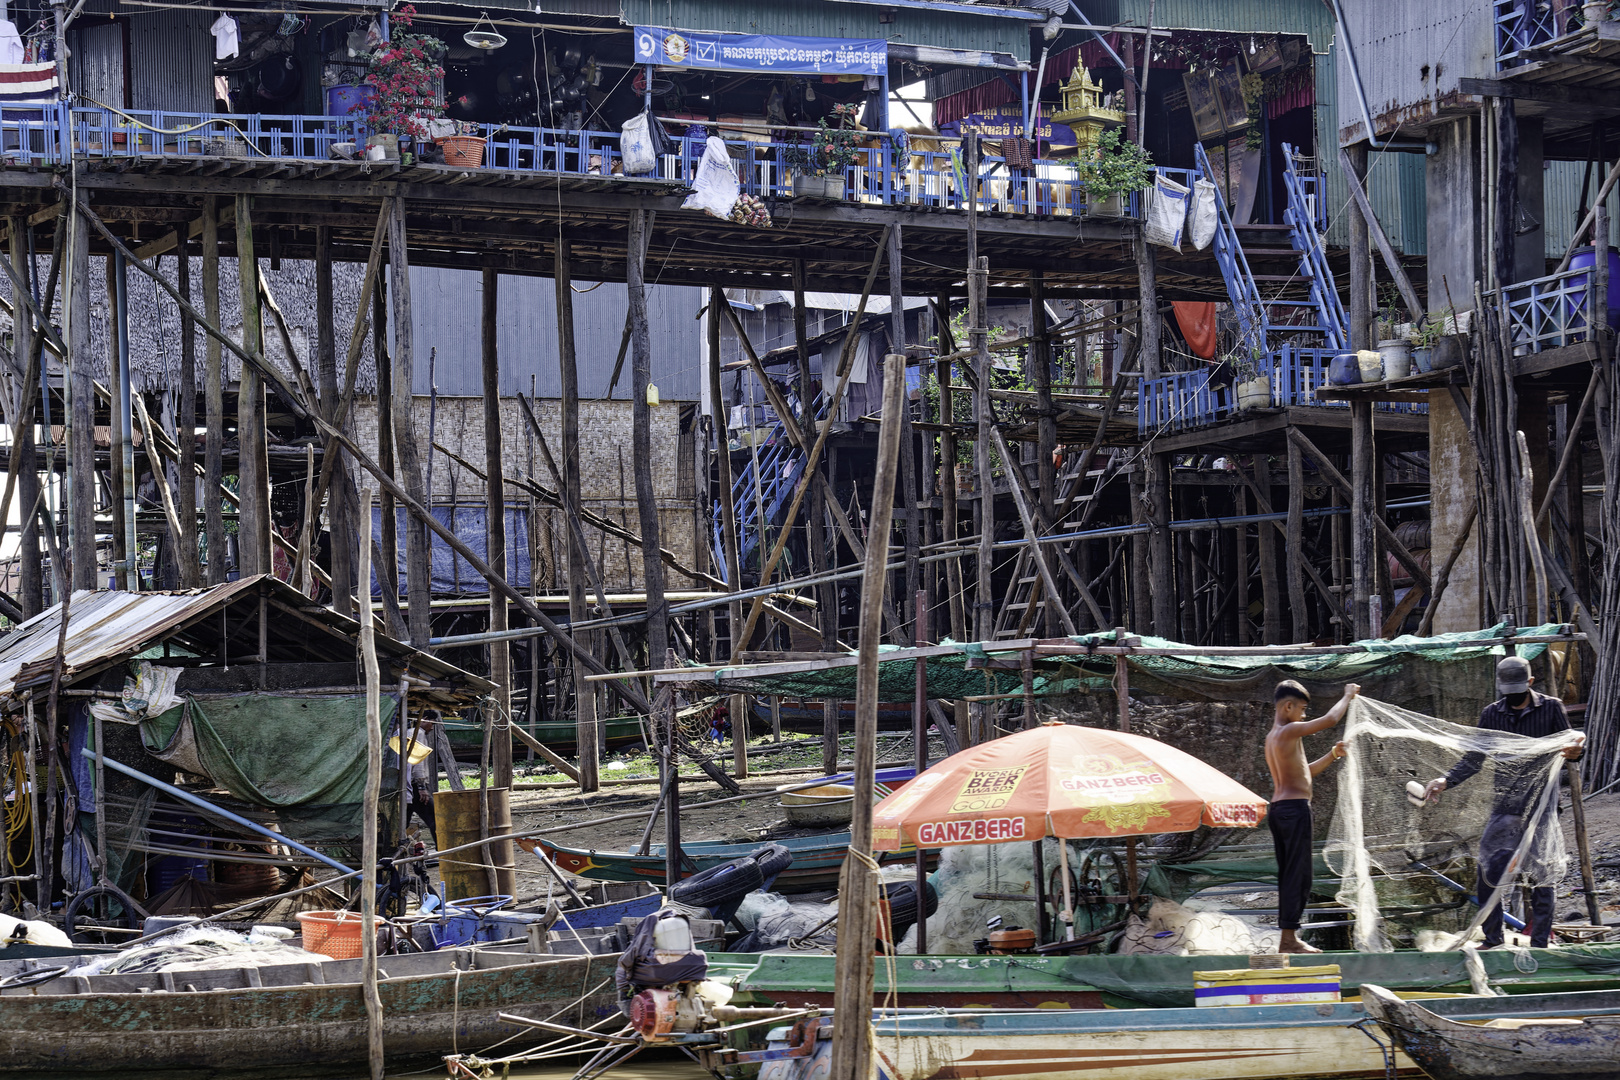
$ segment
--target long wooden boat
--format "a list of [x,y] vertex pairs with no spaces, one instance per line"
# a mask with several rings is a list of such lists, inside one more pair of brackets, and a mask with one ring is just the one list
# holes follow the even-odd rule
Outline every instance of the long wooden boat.
[[[318,1069],[366,1061],[367,1025],[357,959],[248,968],[45,978],[36,984],[0,987],[0,1075],[95,1077],[140,1076],[173,1078],[209,1076],[220,1070],[261,1070],[263,1074],[304,1078]],[[414,1058],[487,1048],[523,1030],[497,1019],[503,1010],[556,1019],[571,1026],[589,1026],[618,1015],[613,983],[616,955],[555,956],[493,948],[457,948],[428,953],[380,957],[385,1052],[391,1065]],[[0,962],[0,982],[28,983],[55,968],[77,966],[71,958]]]
[[[1377,1020],[1394,1045],[1433,1080],[1613,1080],[1620,1075],[1620,1016],[1615,1001],[1620,995],[1605,993],[1536,995],[1531,998],[1485,998],[1465,1016],[1451,1015],[1429,1003],[1406,1002],[1378,985],[1363,986],[1362,1000],[1368,1014]],[[1539,1008],[1527,1016],[1521,1007],[1534,1000]]]
[[[657,885],[666,885],[666,870],[662,844],[652,846],[648,855],[568,847],[542,838],[516,841],[528,850],[537,847],[562,869],[578,876],[605,881],[645,881]],[[791,849],[794,862],[777,877],[773,891],[786,893],[803,892],[836,887],[839,870],[849,845],[850,834],[846,831],[812,836],[786,838],[773,841]],[[754,852],[763,845],[759,842],[736,844],[713,842],[682,843],[684,878]],[[879,862],[913,861],[916,851],[880,853]]]
[[[1194,1006],[1194,971],[1248,968],[1248,956],[1101,955],[896,956],[894,984],[898,1004],[905,1007],[1086,1009]],[[834,956],[797,951],[710,955],[711,977],[730,983],[737,992],[736,1004],[831,1007],[836,980]],[[1531,949],[1526,960],[1500,949],[1478,954],[1491,985],[1513,995],[1620,989],[1620,944]],[[1350,995],[1366,982],[1406,992],[1469,993],[1471,985],[1462,952],[1366,952],[1326,952],[1310,962],[1340,965],[1343,991]],[[874,1005],[881,1005],[890,994],[889,964],[879,963],[874,976]]]
[[[970,1078],[1016,1077],[1022,1080],[1246,1080],[1281,1077],[1315,1080],[1357,1080],[1387,1077],[1391,1063],[1398,1075],[1419,1076],[1415,1061],[1397,1052],[1392,1063],[1386,1060],[1385,1045],[1356,1026],[1368,1020],[1363,1003],[1349,1000],[1338,1003],[1071,1012],[1044,1010],[873,1012],[876,1080],[966,1080]],[[808,1080],[829,1067],[831,1023],[820,1023],[814,1047],[799,1046],[800,1057],[785,1056],[796,1036],[805,1041],[806,1027],[772,1029],[758,1080]],[[1463,1029],[1472,1021],[1504,1016],[1534,1019],[1556,1013],[1567,996],[1502,999],[1461,996],[1424,1002]],[[1599,1007],[1620,1018],[1620,993],[1610,992]]]

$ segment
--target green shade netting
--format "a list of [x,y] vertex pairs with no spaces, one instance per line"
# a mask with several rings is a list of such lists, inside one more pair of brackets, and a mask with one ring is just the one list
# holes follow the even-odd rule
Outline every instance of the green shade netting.
[[[239,800],[275,810],[288,835],[307,841],[349,839],[358,834],[366,771],[365,699],[363,695],[290,696],[271,693],[246,693],[225,698],[190,699],[140,725],[147,752],[188,771],[200,772]],[[386,695],[380,699],[380,724],[386,732],[397,704]]]
[[[1207,888],[1234,883],[1258,883],[1271,886],[1277,885],[1278,872],[1276,860],[1270,856],[1250,858],[1214,859],[1183,863],[1155,862],[1141,887],[1146,893],[1180,902]],[[1339,876],[1327,866],[1320,845],[1316,845],[1312,858],[1313,893],[1324,899],[1333,899],[1338,888]]]
[[[1346,682],[1360,683],[1366,695],[1436,716],[1471,716],[1495,698],[1494,662],[1505,653],[1507,626],[1421,638],[1413,635],[1357,642],[1358,651],[1309,656],[1278,646],[1274,655],[1128,656],[1132,694],[1188,700],[1235,701],[1269,700],[1276,681],[1296,678],[1324,702],[1335,700]],[[747,675],[748,668],[727,668],[710,676],[717,691],[845,700],[855,698],[855,665],[818,670]],[[1018,670],[970,668],[968,662],[987,656],[984,644],[943,642],[959,651],[926,660],[928,695],[946,699],[1020,691],[1022,681]],[[1034,695],[1047,697],[1084,692],[1110,692],[1115,656],[1078,653],[1062,657],[1038,657],[1035,662]],[[880,701],[911,701],[915,692],[914,660],[881,660],[899,647],[880,646]],[[1116,635],[1113,631],[1071,638],[1080,647],[1112,646]],[[1542,636],[1564,632],[1562,623],[1513,630],[1515,635]],[[1164,638],[1141,637],[1140,648],[1190,648]],[[1542,655],[1546,644],[1519,644],[1517,654],[1529,659]]]

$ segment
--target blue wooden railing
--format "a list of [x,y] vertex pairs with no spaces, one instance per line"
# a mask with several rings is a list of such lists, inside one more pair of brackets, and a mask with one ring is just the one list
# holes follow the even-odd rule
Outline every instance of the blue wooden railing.
[[[1549,42],[1560,36],[1554,5],[1536,0],[1494,0],[1493,14],[1495,33],[1496,65],[1498,70],[1517,66],[1524,61],[1520,54]],[[1578,10],[1579,5],[1572,2],[1569,6],[1571,10]]]
[[[1214,368],[1206,368],[1198,371],[1180,372],[1144,382],[1139,392],[1138,411],[1139,431],[1146,435],[1165,434],[1208,426],[1241,415],[1232,385],[1213,386],[1210,381]],[[1347,408],[1346,402],[1319,400],[1315,391],[1329,384],[1328,373],[1331,361],[1340,350],[1325,348],[1307,348],[1285,343],[1272,353],[1263,355],[1256,361],[1257,372],[1268,377],[1270,385],[1270,407],[1305,406]],[[1384,413],[1427,413],[1427,404],[1400,402],[1375,402],[1374,410]]]
[[1594,313],[1591,286],[1592,268],[1587,266],[1508,286],[1504,291],[1505,314],[1509,336],[1515,356],[1535,353],[1587,341]]
[[[0,147],[9,163],[47,166],[62,163],[65,128],[72,155],[79,159],[150,159],[239,158],[244,161],[328,161],[335,143],[364,144],[366,134],[361,116],[237,115],[131,110],[59,105],[0,108]],[[702,137],[682,135],[671,140],[676,150],[663,156],[652,174],[623,177],[618,133],[480,124],[475,133],[487,140],[481,170],[691,183],[706,144]],[[961,154],[897,149],[880,135],[881,146],[860,148],[844,173],[847,201],[876,205],[902,205],[961,211],[968,209]],[[1084,213],[1088,202],[1072,161],[1038,160],[1032,170],[1010,169],[1002,158],[986,156],[980,161],[978,210],[1048,217],[1067,217]],[[726,140],[743,192],[766,199],[791,197],[794,173],[781,160],[793,143]],[[1124,210],[1129,216],[1140,215],[1140,196],[1131,195]]]

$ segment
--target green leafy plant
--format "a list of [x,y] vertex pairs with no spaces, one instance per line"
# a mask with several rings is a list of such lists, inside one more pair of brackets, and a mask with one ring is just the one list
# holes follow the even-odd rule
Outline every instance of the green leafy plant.
[[1452,319],[1452,309],[1448,307],[1430,315],[1416,327],[1410,338],[1413,347],[1423,349],[1433,348],[1444,335]]
[[373,134],[400,134],[422,140],[427,134],[421,118],[437,116],[442,110],[436,103],[435,84],[443,78],[444,70],[441,61],[447,50],[444,42],[430,35],[401,32],[411,26],[415,12],[414,6],[407,5],[394,14],[391,39],[373,53],[364,83],[375,91],[373,98],[354,107],[364,110],[368,127]]
[[1120,129],[1115,128],[1104,132],[1100,138],[1095,158],[1080,160],[1078,167],[1078,179],[1088,196],[1094,199],[1103,199],[1147,188],[1154,182],[1154,168],[1151,156],[1141,147],[1129,142],[1122,143]]
[[854,163],[860,152],[860,132],[853,129],[858,109],[856,103],[834,105],[831,117],[833,124],[829,124],[827,117],[821,118],[811,144],[817,175],[843,176],[847,168]]

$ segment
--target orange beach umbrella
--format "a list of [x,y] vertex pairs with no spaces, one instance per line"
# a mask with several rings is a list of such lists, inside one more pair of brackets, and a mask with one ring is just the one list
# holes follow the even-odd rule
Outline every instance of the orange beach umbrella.
[[893,852],[909,842],[923,848],[1058,838],[1115,837],[1190,831],[1200,826],[1254,827],[1264,819],[1268,801],[1193,755],[1144,736],[1054,722],[975,746],[944,759],[877,804],[873,811],[873,848]]

